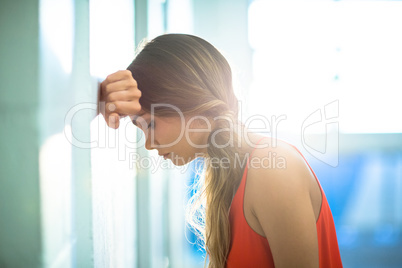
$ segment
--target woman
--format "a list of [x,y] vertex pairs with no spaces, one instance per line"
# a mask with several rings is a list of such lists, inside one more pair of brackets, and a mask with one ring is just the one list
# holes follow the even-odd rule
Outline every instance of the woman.
[[[251,133],[238,121],[238,102],[233,92],[231,70],[226,60],[211,44],[195,36],[180,34],[166,34],[158,37],[146,44],[127,69],[108,76],[101,86],[101,100],[105,102],[104,116],[109,126],[118,128],[120,116],[131,116],[133,123],[145,132],[147,150],[156,149],[160,155],[178,165],[185,165],[199,156],[205,159],[205,178],[201,193],[190,211],[189,222],[204,242],[209,259],[209,267],[342,267],[332,215],[322,189],[313,172],[297,149],[285,142]],[[266,166],[267,155],[282,159],[277,166]]]

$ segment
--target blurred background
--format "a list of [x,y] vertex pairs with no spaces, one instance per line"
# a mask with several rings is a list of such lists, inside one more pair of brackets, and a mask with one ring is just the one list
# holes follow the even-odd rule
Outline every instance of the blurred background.
[[134,57],[136,48],[141,41],[168,32],[195,34],[211,42],[227,57],[233,69],[236,93],[242,106],[241,119],[254,131],[289,141],[299,148],[312,166],[324,189],[334,217],[344,267],[402,267],[402,108],[400,94],[402,87],[402,1],[173,0],[18,0],[1,0],[0,10],[0,267],[203,267],[204,252],[196,245],[196,238],[186,227],[184,215],[187,201],[191,194],[191,184],[197,179],[194,162],[182,168],[177,168],[143,148],[144,137],[124,118],[118,130],[109,129],[97,114],[98,82],[111,73],[127,67]]

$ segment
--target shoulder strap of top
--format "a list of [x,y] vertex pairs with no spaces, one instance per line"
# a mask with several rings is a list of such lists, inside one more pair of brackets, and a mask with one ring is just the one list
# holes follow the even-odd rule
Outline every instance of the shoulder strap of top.
[[247,162],[246,170],[248,169],[249,163],[250,160],[254,152],[257,148],[256,148],[260,143],[263,139],[270,138],[268,137],[264,137],[260,138],[256,144],[255,145],[255,146],[249,156]]

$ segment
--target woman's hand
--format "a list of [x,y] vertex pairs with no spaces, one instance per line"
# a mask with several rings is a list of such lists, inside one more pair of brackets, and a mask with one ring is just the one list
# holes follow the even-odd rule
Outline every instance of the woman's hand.
[[137,113],[142,109],[138,99],[141,97],[141,91],[137,88],[137,83],[133,77],[131,71],[127,70],[121,70],[107,76],[107,78],[101,83],[100,90],[100,112],[104,117],[108,126],[115,129],[119,128],[119,121],[120,117],[138,114]]

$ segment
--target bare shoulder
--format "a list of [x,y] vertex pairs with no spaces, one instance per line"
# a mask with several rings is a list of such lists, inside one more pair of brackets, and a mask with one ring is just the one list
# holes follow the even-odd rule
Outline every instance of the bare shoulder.
[[247,177],[247,190],[249,194],[251,207],[254,210],[258,206],[262,205],[266,206],[275,205],[279,209],[281,205],[286,206],[286,203],[292,200],[296,200],[302,196],[308,196],[310,191],[311,183],[314,176],[300,153],[291,145],[282,141],[269,138],[263,140],[261,148],[256,148],[253,153],[250,159]]
[[254,151],[250,159],[248,174],[248,181],[251,177],[252,180],[267,181],[266,178],[270,178],[270,181],[282,181],[286,179],[288,180],[283,183],[290,183],[288,182],[297,183],[296,179],[300,181],[298,183],[303,183],[303,178],[306,179],[312,175],[311,171],[302,156],[295,147],[283,141],[268,137],[267,139],[264,139]]
[[[268,239],[276,267],[318,267],[318,248],[315,211],[311,196],[312,182],[315,178],[302,156],[293,146],[281,141],[273,141],[277,144],[270,144],[270,139],[266,139],[267,146],[255,150],[251,158],[247,175],[247,181],[245,202],[246,208],[253,216],[248,218],[253,223],[252,227]],[[246,210],[245,215],[250,215]]]
[[314,203],[314,193],[320,194],[315,178],[303,157],[296,148],[285,142],[268,138],[262,141],[265,146],[255,149],[250,159],[247,177],[246,192],[244,202],[246,220],[251,228],[268,239],[274,261],[276,267],[318,267],[318,245],[316,225],[316,213],[319,209],[319,202]]

